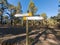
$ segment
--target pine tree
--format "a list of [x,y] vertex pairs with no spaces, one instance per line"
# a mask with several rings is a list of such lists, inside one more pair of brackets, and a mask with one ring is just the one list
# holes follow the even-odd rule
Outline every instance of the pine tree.
[[32,13],[33,16],[36,12],[37,10],[37,8],[33,2],[31,1],[33,0],[30,0],[29,6],[28,7],[28,11]]
[[16,7],[17,9],[16,8],[17,12],[15,13],[22,13],[22,7],[20,3],[21,2],[18,2],[18,6]]

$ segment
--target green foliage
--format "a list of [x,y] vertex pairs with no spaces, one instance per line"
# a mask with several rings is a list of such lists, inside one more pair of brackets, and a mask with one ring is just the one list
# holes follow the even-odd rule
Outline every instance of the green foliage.
[[47,17],[46,13],[43,13],[39,16],[41,16],[45,19],[40,23],[44,26],[48,25],[47,24]]
[[53,27],[57,25],[57,21],[53,19],[49,19],[46,21],[48,21],[47,25],[48,23],[48,26]]
[[22,7],[20,3],[21,2],[18,2],[18,6],[16,7],[16,11],[17,15],[18,13],[22,13]]
[[33,2],[31,1],[28,8],[29,12],[32,12],[32,16],[33,15],[36,13],[37,9],[37,8]]
[[47,17],[46,13],[42,13],[41,16],[45,19],[47,19]]
[[18,9],[19,9],[23,8],[22,7],[19,1],[18,3],[18,7],[17,5]]
[[49,18],[56,20],[58,17],[56,16],[54,16]]
[[57,19],[60,19],[60,14],[58,14],[57,17]]

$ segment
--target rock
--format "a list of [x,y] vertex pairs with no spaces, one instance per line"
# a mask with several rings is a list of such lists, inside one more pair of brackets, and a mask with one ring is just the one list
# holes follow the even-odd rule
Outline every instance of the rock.
[[39,39],[42,43],[43,40],[44,42],[45,36],[46,35],[42,35],[42,37],[41,35]]
[[48,34],[46,40],[50,45],[59,45],[59,41],[58,40],[54,34]]
[[58,41],[56,41],[52,39],[46,39],[46,42],[47,40],[49,44],[52,45],[59,45]]
[[[40,45],[59,45],[59,41],[58,40],[54,34],[48,34],[46,40],[43,39],[45,39],[45,35],[43,35],[38,39],[41,41]],[[38,42],[36,45],[39,44]]]

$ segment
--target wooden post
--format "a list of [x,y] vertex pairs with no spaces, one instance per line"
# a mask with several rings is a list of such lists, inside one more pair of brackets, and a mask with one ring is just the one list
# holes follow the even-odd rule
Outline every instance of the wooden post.
[[26,45],[29,45],[29,39],[28,28],[28,20],[26,20]]

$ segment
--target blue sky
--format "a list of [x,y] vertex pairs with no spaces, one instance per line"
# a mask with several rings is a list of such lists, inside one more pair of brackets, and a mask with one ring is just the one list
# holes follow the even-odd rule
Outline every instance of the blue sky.
[[[37,9],[37,14],[39,14],[46,13],[48,17],[57,15],[58,11],[58,0],[33,0],[33,1],[35,4],[38,10]],[[8,0],[9,3],[14,5],[17,6],[18,2],[19,1],[20,1],[20,4],[21,2],[23,12],[26,13],[30,0],[12,0]]]

